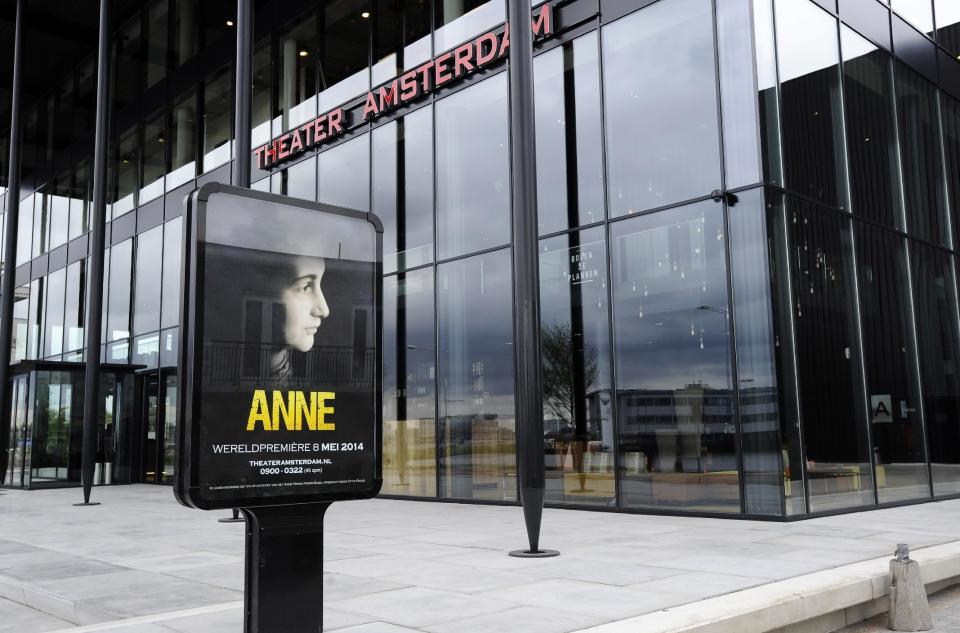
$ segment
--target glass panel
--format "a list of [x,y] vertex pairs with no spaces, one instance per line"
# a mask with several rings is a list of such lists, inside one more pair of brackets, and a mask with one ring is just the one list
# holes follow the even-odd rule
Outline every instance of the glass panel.
[[112,195],[108,197],[112,211],[111,217],[115,218],[133,209],[136,205],[135,197],[138,184],[138,144],[137,129],[133,128],[120,137],[116,145],[115,162],[113,166],[113,188]]
[[439,388],[441,496],[454,498],[503,500],[516,499],[516,475],[510,250],[503,250],[445,264],[438,266],[438,328]]
[[[739,202],[729,210],[731,270],[736,322],[736,354],[739,385],[739,411],[742,437],[743,471],[746,512],[750,514],[784,515],[784,495],[793,500],[794,492],[790,469],[790,447],[779,432],[783,424],[779,412],[782,395],[779,388],[775,343],[778,339],[778,328],[775,319],[772,287],[773,273],[768,244],[769,236],[763,190],[759,189],[738,194]],[[803,489],[801,480],[795,488],[802,512]]]
[[[35,382],[35,412],[31,477],[33,482],[77,481],[79,477],[82,433],[76,427],[83,417],[77,419],[72,414],[75,387],[68,372],[37,371]],[[78,395],[82,388],[77,386]]]
[[178,386],[177,375],[164,375],[163,396],[163,470],[162,474],[164,481],[172,481],[175,471],[176,419]]
[[52,250],[66,243],[68,238],[70,205],[70,173],[65,173],[56,180],[49,202],[49,231],[48,250]]
[[372,74],[372,84],[377,85],[397,75],[399,70],[411,68],[417,64],[428,60],[431,56],[431,22],[432,0],[416,2],[405,2],[401,0],[376,0],[372,11],[373,45],[374,52]]
[[439,53],[447,50],[490,28],[506,21],[505,12],[505,3],[499,0],[444,0],[435,3],[434,10],[436,26],[435,35],[435,51]]
[[950,245],[945,215],[946,204],[942,171],[938,119],[935,87],[901,63],[896,62],[896,89],[904,188],[906,207],[907,226],[911,234],[943,246]]
[[149,369],[154,369],[159,366],[160,346],[160,333],[155,332],[134,339],[131,359],[131,363],[137,365],[143,365]]
[[27,350],[29,323],[29,313],[31,285],[28,284],[15,289],[13,309],[13,319],[11,349],[11,359],[14,363],[27,359]]
[[946,166],[948,193],[948,197],[952,211],[953,228],[955,232],[953,245],[955,249],[960,242],[960,102],[949,97],[941,91],[940,96],[944,151]]
[[134,100],[139,93],[140,83],[140,60],[142,53],[142,45],[140,23],[140,17],[137,15],[121,27],[116,36],[116,54],[114,81],[114,92],[115,109],[119,111]]
[[49,194],[42,190],[33,196],[34,205],[33,212],[33,223],[34,229],[33,234],[32,257],[37,257],[47,251],[48,213],[49,209]]
[[166,147],[167,143],[166,118],[166,113],[162,113],[151,120],[146,122],[144,126],[144,138],[142,148],[143,155],[142,176],[142,184],[139,195],[139,203],[142,204],[159,196],[164,192],[164,176],[167,171]]
[[203,171],[206,172],[230,160],[231,156],[231,118],[232,112],[231,93],[231,74],[229,69],[224,69],[207,80],[204,89],[203,118]]
[[200,8],[201,0],[174,0],[173,41],[174,48],[173,55],[175,65],[179,66],[190,60],[199,51],[200,37]]
[[433,258],[433,139],[432,108],[426,107],[375,129],[373,133],[373,211],[384,224],[384,271],[389,272],[430,262]]
[[47,298],[42,357],[45,358],[62,354],[64,338],[64,308],[66,273],[66,269],[60,269],[49,274],[47,278]]
[[283,194],[293,197],[312,201],[316,200],[316,186],[317,172],[316,159],[312,157],[301,161],[283,171],[285,181],[283,189]]
[[318,101],[318,110],[323,112],[366,91],[370,86],[369,56],[370,52],[369,13],[370,9],[368,0],[342,0],[334,3],[325,3],[320,13],[320,62],[321,68]]
[[547,476],[546,500],[550,502],[612,506],[615,502],[613,416],[610,367],[609,317],[607,295],[607,258],[604,227],[597,227],[540,241],[540,272],[542,377],[545,456]]
[[604,220],[602,141],[597,33],[592,32],[535,58],[534,67],[536,110],[537,199],[539,232],[545,234]]
[[166,190],[170,191],[192,179],[196,174],[196,95],[193,91],[182,97],[174,104],[172,112],[172,125],[170,133],[170,159],[171,163],[169,173],[166,178]]
[[23,199],[19,202],[17,236],[17,246],[16,265],[19,266],[30,261],[31,257],[31,249],[32,243],[31,239],[33,227],[34,195],[30,195]]
[[74,239],[87,231],[88,213],[92,198],[92,183],[90,177],[90,163],[88,159],[80,162],[74,172],[72,189],[69,202],[70,209],[69,226],[69,239]]
[[933,17],[931,0],[891,0],[891,6],[899,15],[911,23],[919,30],[925,33],[932,34],[933,30]]
[[252,128],[251,144],[255,147],[268,142],[271,138],[272,96],[272,86],[271,39],[265,39],[256,46],[253,53],[252,62],[251,114]]
[[162,261],[162,251],[164,227],[159,226],[136,236],[136,261],[134,289],[133,331],[134,335],[159,329],[160,325],[160,294],[162,269],[156,264]]
[[71,264],[66,268],[66,294],[64,320],[65,338],[64,351],[73,351],[84,348],[84,318],[86,295],[85,291],[86,287],[86,261],[82,260]]
[[910,302],[910,279],[904,238],[858,223],[855,228],[859,275],[859,289],[867,389],[879,502],[890,502],[929,496],[930,490],[921,414],[919,378]]
[[161,332],[160,363],[160,367],[176,367],[178,362],[178,329],[174,328]]
[[911,262],[914,281],[914,301],[916,314],[924,316],[917,328],[924,407],[935,496],[960,493],[960,377],[956,371],[960,357],[960,330],[958,332],[956,282],[953,258],[938,250],[911,242]]
[[794,295],[797,363],[811,513],[874,503],[872,472],[863,398],[863,388],[858,341],[854,274],[849,220],[808,203],[788,199],[792,287]]
[[436,146],[438,258],[442,259],[506,244],[510,238],[510,162],[508,146],[507,74],[502,73],[436,102],[436,138],[445,140]]
[[160,325],[163,328],[179,324],[180,317],[179,310],[180,306],[181,268],[182,228],[182,218],[177,218],[164,225],[164,240],[162,286],[162,305]]
[[150,88],[166,76],[168,49],[168,0],[157,0],[146,8],[146,64],[145,68],[146,74],[146,87]]
[[34,359],[38,358],[38,354],[42,347],[42,342],[43,326],[42,321],[44,313],[43,306],[45,296],[44,289],[44,284],[45,280],[43,278],[30,281],[30,300],[27,327],[27,347],[24,359]]
[[110,248],[109,299],[106,322],[107,330],[106,341],[114,341],[130,337],[130,282],[132,263],[132,248],[133,240],[127,240]]
[[602,28],[610,216],[618,216],[709,194],[721,185],[712,7],[710,0],[671,0],[658,2]]
[[384,316],[383,456],[384,486],[381,492],[388,494],[423,496],[436,496],[436,445],[435,400],[436,394],[433,272],[430,268],[384,278]]
[[777,47],[781,88],[784,181],[789,189],[832,206],[846,207],[844,162],[842,102],[840,98],[837,20],[808,0],[776,0]]
[[960,59],[960,4],[954,0],[934,0],[935,6],[937,33],[937,39],[947,50],[953,56]]
[[841,24],[841,39],[843,55],[844,96],[850,173],[850,193],[852,210],[854,214],[885,226],[904,230],[898,164],[898,152],[893,104],[892,69],[890,56],[845,26]]
[[[752,32],[753,18],[750,0],[736,0],[717,4],[717,28],[724,139],[724,164],[726,175],[725,185],[729,189],[759,182],[763,179],[760,170],[760,141],[758,134],[760,126],[755,88],[756,79],[753,48],[748,34]],[[763,53],[757,53],[758,60]],[[757,37],[758,47],[761,40]]]
[[282,117],[281,129],[277,133],[288,130],[316,116],[317,112],[316,87],[316,48],[317,44],[316,17],[311,16],[299,19],[294,27],[279,35],[278,44],[280,63],[278,76],[279,82],[279,111]]
[[370,176],[369,135],[365,134],[324,152],[318,154],[318,201],[361,211],[369,211],[369,182]]
[[611,239],[616,340],[617,394],[622,503],[628,507],[654,507],[722,512],[740,512],[740,503],[728,316],[723,207],[708,201],[611,224]]

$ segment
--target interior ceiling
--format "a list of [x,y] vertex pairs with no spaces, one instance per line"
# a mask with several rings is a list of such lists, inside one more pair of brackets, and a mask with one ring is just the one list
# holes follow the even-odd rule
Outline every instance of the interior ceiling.
[[[64,72],[71,70],[76,61],[96,53],[98,36],[99,0],[22,0],[27,9],[24,24],[23,51],[24,59],[22,81],[27,98],[48,96]],[[16,0],[0,0],[0,127],[6,127],[9,111]],[[113,23],[119,23],[146,3],[142,0],[112,0]]]

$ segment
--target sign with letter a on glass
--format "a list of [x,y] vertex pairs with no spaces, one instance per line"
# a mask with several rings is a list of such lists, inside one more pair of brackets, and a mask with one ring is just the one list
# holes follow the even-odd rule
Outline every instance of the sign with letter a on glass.
[[183,505],[204,509],[310,503],[373,497],[381,486],[380,446],[381,224],[371,214],[211,183],[190,194],[184,225],[184,279],[181,320],[182,345],[179,366],[183,395],[179,407],[176,496]]

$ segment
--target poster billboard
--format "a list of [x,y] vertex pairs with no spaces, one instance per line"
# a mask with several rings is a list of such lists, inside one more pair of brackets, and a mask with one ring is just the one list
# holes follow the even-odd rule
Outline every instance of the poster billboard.
[[179,404],[176,496],[184,505],[204,509],[307,503],[373,497],[380,489],[381,293],[381,225],[374,215],[212,183],[192,193],[188,200],[184,225],[184,281],[182,293],[180,372],[182,392]]

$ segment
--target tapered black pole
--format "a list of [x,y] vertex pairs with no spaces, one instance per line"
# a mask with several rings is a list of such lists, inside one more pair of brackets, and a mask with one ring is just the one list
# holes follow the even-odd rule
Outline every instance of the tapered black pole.
[[93,483],[97,445],[98,419],[101,406],[100,378],[102,307],[104,280],[105,216],[110,94],[110,55],[111,43],[110,20],[110,0],[100,0],[97,83],[93,171],[93,197],[90,218],[88,286],[86,309],[85,338],[85,365],[81,475],[84,500],[81,505],[93,505],[90,500]]
[[[252,23],[251,0],[238,0],[236,22],[235,94],[234,113],[234,175],[233,184],[240,187],[249,188],[251,179],[251,80],[252,48]],[[231,517],[218,519],[222,523],[237,523],[246,521],[240,514],[239,509],[233,508]]]
[[15,267],[18,226],[20,190],[21,110],[21,81],[23,16],[26,0],[17,0],[16,7],[13,60],[11,114],[6,201],[6,231],[3,247],[3,265],[2,288],[0,298],[0,482],[4,481],[4,475],[7,471],[9,458],[10,415],[9,396],[9,373],[14,295],[15,291]]
[[541,383],[540,324],[537,228],[536,175],[531,9],[529,0],[507,0],[510,30],[509,69],[511,134],[514,290],[514,335],[517,451],[518,455],[518,490],[523,509],[529,544],[528,549],[511,552],[512,556],[542,556],[557,555],[556,551],[540,550],[539,541],[545,489],[545,471],[543,433],[543,412]]
[[252,23],[251,0],[237,0],[235,79],[234,135],[235,139],[234,185],[246,188],[250,186],[251,174],[251,105]]

